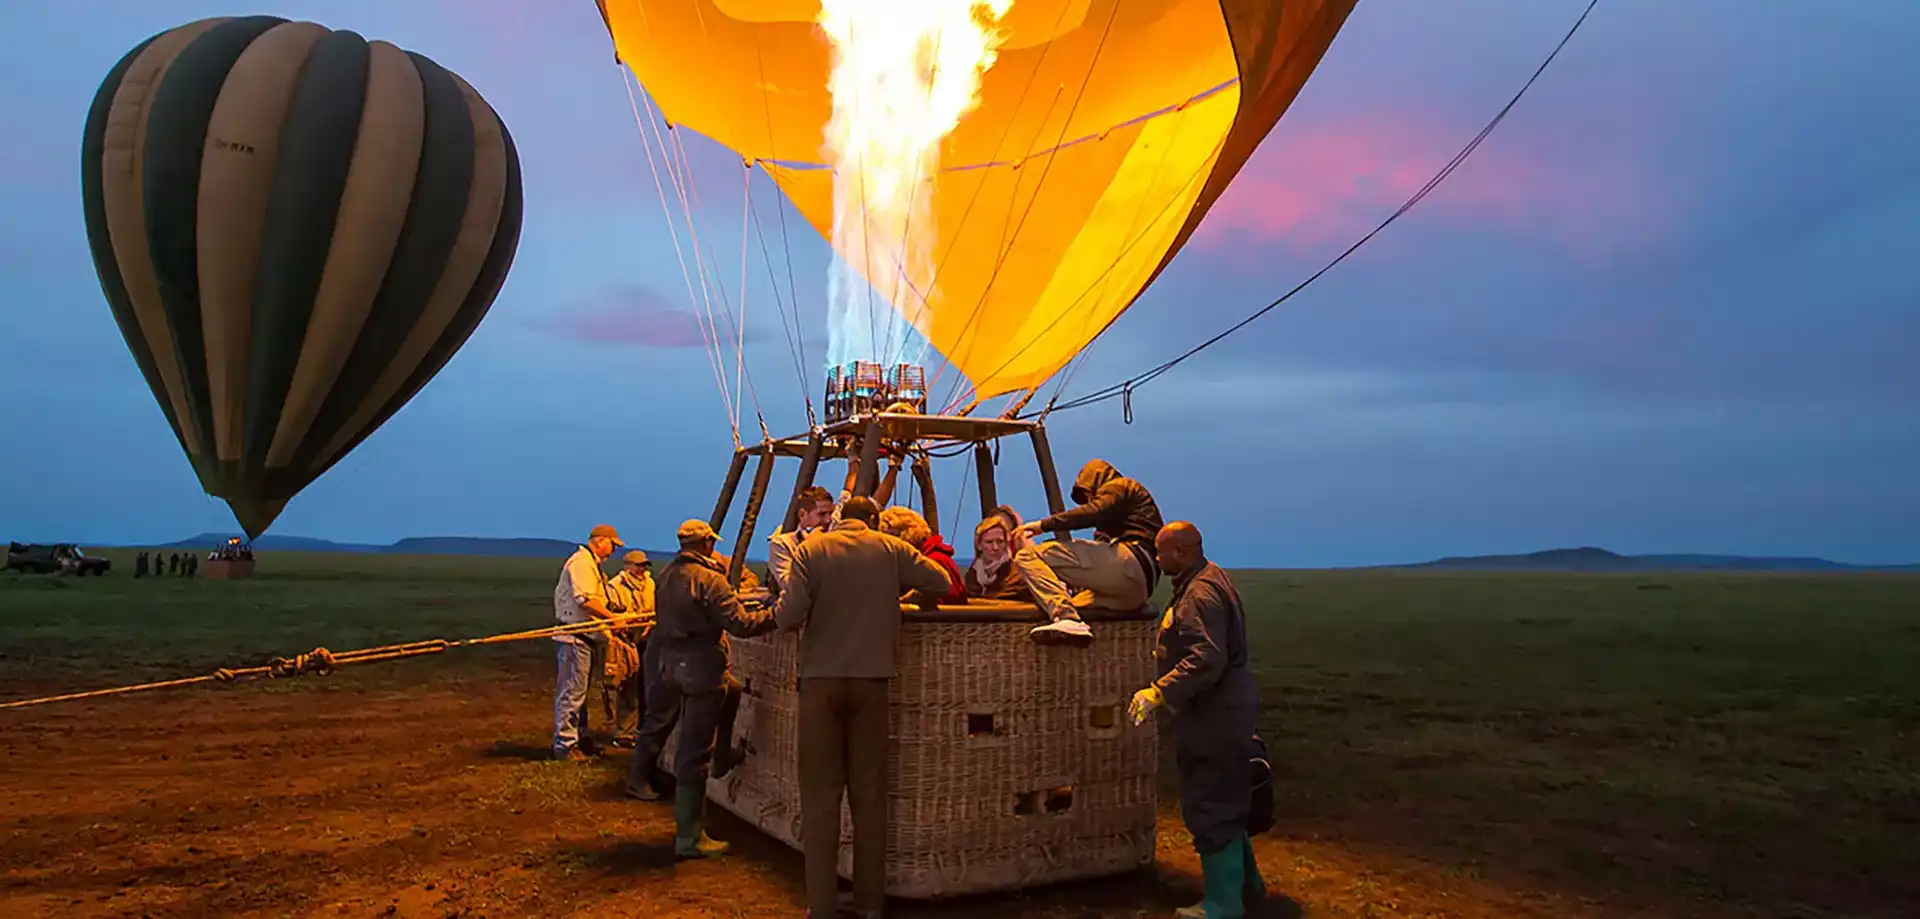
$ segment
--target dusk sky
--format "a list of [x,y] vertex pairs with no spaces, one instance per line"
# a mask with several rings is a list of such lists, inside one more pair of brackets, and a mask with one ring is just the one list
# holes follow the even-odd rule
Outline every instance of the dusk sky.
[[[1063,477],[1097,454],[1151,487],[1167,517],[1195,520],[1220,562],[1312,567],[1595,544],[1618,551],[1817,555],[1860,563],[1920,563],[1920,61],[1920,4],[1880,0],[1604,0],[1583,30],[1480,152],[1419,207],[1283,308],[1135,393],[1131,426],[1115,400],[1049,419]],[[591,0],[257,0],[250,7],[190,0],[31,0],[0,8],[0,112],[0,535],[13,539],[139,543],[235,529],[231,513],[203,492],[118,333],[91,266],[81,216],[78,145],[90,97],[113,62],[149,34],[205,16],[261,11],[357,31],[427,55],[469,80],[509,124],[523,159],[527,211],[520,253],[496,305],[467,345],[412,404],[290,504],[270,532],[368,543],[420,535],[583,537],[593,523],[614,522],[634,545],[665,546],[677,521],[709,513],[733,442],[608,36]],[[1312,80],[1179,257],[1073,372],[1068,399],[1171,358],[1281,294],[1362,235],[1430,177],[1505,103],[1585,6],[1585,0],[1362,0]],[[747,373],[774,433],[805,430],[801,391],[757,242],[747,260]],[[721,273],[739,286],[740,161],[703,140],[689,145]],[[820,386],[829,247],[787,210],[810,380]],[[1029,514],[1045,509],[1025,444],[1007,443],[1000,494]],[[964,544],[978,511],[955,466],[941,471],[948,538]],[[783,204],[762,178],[751,198],[770,234]]]

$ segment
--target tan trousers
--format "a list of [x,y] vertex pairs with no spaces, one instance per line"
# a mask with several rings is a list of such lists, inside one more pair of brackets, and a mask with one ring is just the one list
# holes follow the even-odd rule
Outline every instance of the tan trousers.
[[879,910],[884,903],[888,815],[888,682],[883,679],[808,678],[800,681],[798,704],[798,748],[802,843],[807,901],[812,917],[832,917],[836,912],[841,800],[845,791],[853,829],[853,882],[855,906],[862,910]]
[[1121,610],[1133,610],[1145,605],[1149,598],[1145,573],[1130,550],[1116,543],[1073,539],[1037,543],[1015,553],[1014,562],[1035,596],[1037,605],[1055,621],[1080,618],[1071,601],[1075,594],[1084,591],[1092,594],[1092,605]]

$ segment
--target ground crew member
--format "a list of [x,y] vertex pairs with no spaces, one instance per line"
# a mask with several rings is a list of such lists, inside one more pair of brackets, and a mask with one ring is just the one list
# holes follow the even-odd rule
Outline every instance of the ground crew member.
[[1095,540],[1067,539],[1027,545],[1014,553],[1014,564],[1051,621],[1030,631],[1034,642],[1085,645],[1093,640],[1090,629],[1079,616],[1073,597],[1088,593],[1093,604],[1130,611],[1146,606],[1159,578],[1151,547],[1163,522],[1151,493],[1139,481],[1122,475],[1109,463],[1099,458],[1088,461],[1076,475],[1070,494],[1077,507],[1017,527],[1019,537],[1089,528],[1095,529]]
[[783,630],[802,629],[798,651],[798,748],[802,838],[808,906],[813,919],[829,918],[841,904],[836,898],[841,800],[846,793],[853,827],[853,908],[875,917],[883,905],[887,827],[888,682],[895,674],[902,594],[913,589],[930,601],[946,593],[951,583],[947,571],[903,540],[874,529],[880,513],[871,498],[853,497],[842,504],[839,525],[804,541],[795,551],[774,619]]
[[1248,667],[1244,609],[1238,591],[1225,571],[1206,559],[1200,532],[1189,522],[1173,522],[1160,530],[1154,540],[1160,567],[1174,579],[1172,600],[1161,624],[1155,654],[1157,680],[1134,695],[1128,710],[1136,726],[1157,709],[1169,713],[1176,755],[1182,815],[1202,863],[1205,895],[1199,904],[1176,911],[1177,919],[1220,919],[1245,916],[1244,900],[1265,894],[1247,833],[1252,798],[1251,771],[1259,693]]
[[134,578],[142,578],[148,573],[149,561],[148,553],[142,552],[136,556],[136,561]]
[[628,790],[638,796],[648,787],[651,768],[677,720],[680,731],[675,762],[675,855],[685,858],[717,856],[727,851],[727,844],[711,839],[704,831],[707,780],[726,697],[728,659],[725,634],[746,638],[774,630],[772,610],[748,611],[728,583],[726,568],[713,552],[719,537],[704,520],[687,520],[676,530],[680,550],[662,572],[655,591],[656,615],[643,666],[651,683],[644,689],[650,703],[629,771]]
[[633,748],[638,733],[640,714],[644,707],[644,683],[640,663],[655,614],[655,589],[650,561],[643,551],[631,550],[624,554],[622,571],[608,581],[609,607],[613,612],[635,617],[631,626],[610,635],[603,691],[615,729],[612,744],[617,747]]
[[[587,728],[587,697],[592,674],[603,666],[607,635],[603,632],[584,635],[555,635],[557,670],[554,700],[554,729],[551,747],[555,758],[571,762],[583,762],[589,757],[581,747]],[[591,530],[589,540],[565,561],[554,590],[553,601],[556,622],[563,625],[616,617],[607,606],[607,579],[600,565],[615,549],[624,546],[613,526],[600,524]]]

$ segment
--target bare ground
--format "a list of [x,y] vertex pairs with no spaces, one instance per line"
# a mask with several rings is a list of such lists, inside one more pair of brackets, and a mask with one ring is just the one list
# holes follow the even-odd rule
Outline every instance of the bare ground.
[[[629,801],[618,796],[623,757],[579,767],[545,761],[549,690],[542,677],[525,672],[483,676],[443,674],[410,690],[342,674],[314,686],[254,685],[123,697],[0,714],[0,816],[8,831],[0,851],[0,916],[497,916],[796,917],[804,915],[799,855],[716,810],[714,834],[735,843],[733,855],[713,863],[674,863],[670,807]],[[1695,908],[1611,905],[1511,879],[1477,876],[1356,842],[1355,830],[1291,825],[1283,824],[1254,844],[1276,898],[1264,914],[1340,917],[1466,917],[1697,916]],[[1157,867],[1134,875],[1007,896],[894,905],[896,917],[1109,919],[1162,915],[1195,897],[1198,866],[1174,812],[1161,820]]]

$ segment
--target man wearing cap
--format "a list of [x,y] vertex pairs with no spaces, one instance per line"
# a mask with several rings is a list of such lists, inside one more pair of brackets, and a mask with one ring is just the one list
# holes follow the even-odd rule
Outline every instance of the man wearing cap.
[[704,520],[685,521],[677,530],[679,550],[660,575],[656,589],[656,615],[643,666],[653,684],[647,687],[648,711],[638,739],[627,782],[629,790],[638,792],[649,785],[651,767],[677,720],[680,732],[673,772],[675,783],[675,855],[685,858],[714,857],[727,851],[727,844],[710,839],[704,830],[706,784],[726,696],[728,660],[726,634],[747,638],[774,630],[772,610],[747,611],[728,582],[726,568],[713,551],[720,538]]
[[616,632],[610,637],[603,681],[603,691],[615,729],[612,744],[617,747],[633,748],[638,733],[640,714],[644,707],[644,681],[640,664],[655,614],[655,588],[650,560],[642,550],[630,550],[622,557],[623,569],[608,581],[609,609],[634,618],[628,628]]
[[[582,635],[557,635],[557,675],[554,700],[554,727],[552,746],[554,758],[578,763],[588,758],[581,745],[586,733],[588,688],[594,671],[603,667],[606,644],[605,632]],[[600,566],[616,548],[625,547],[614,527],[602,524],[592,528],[589,540],[565,561],[553,594],[555,620],[562,625],[588,622],[595,619],[612,619],[617,615],[608,608],[607,577]]]

